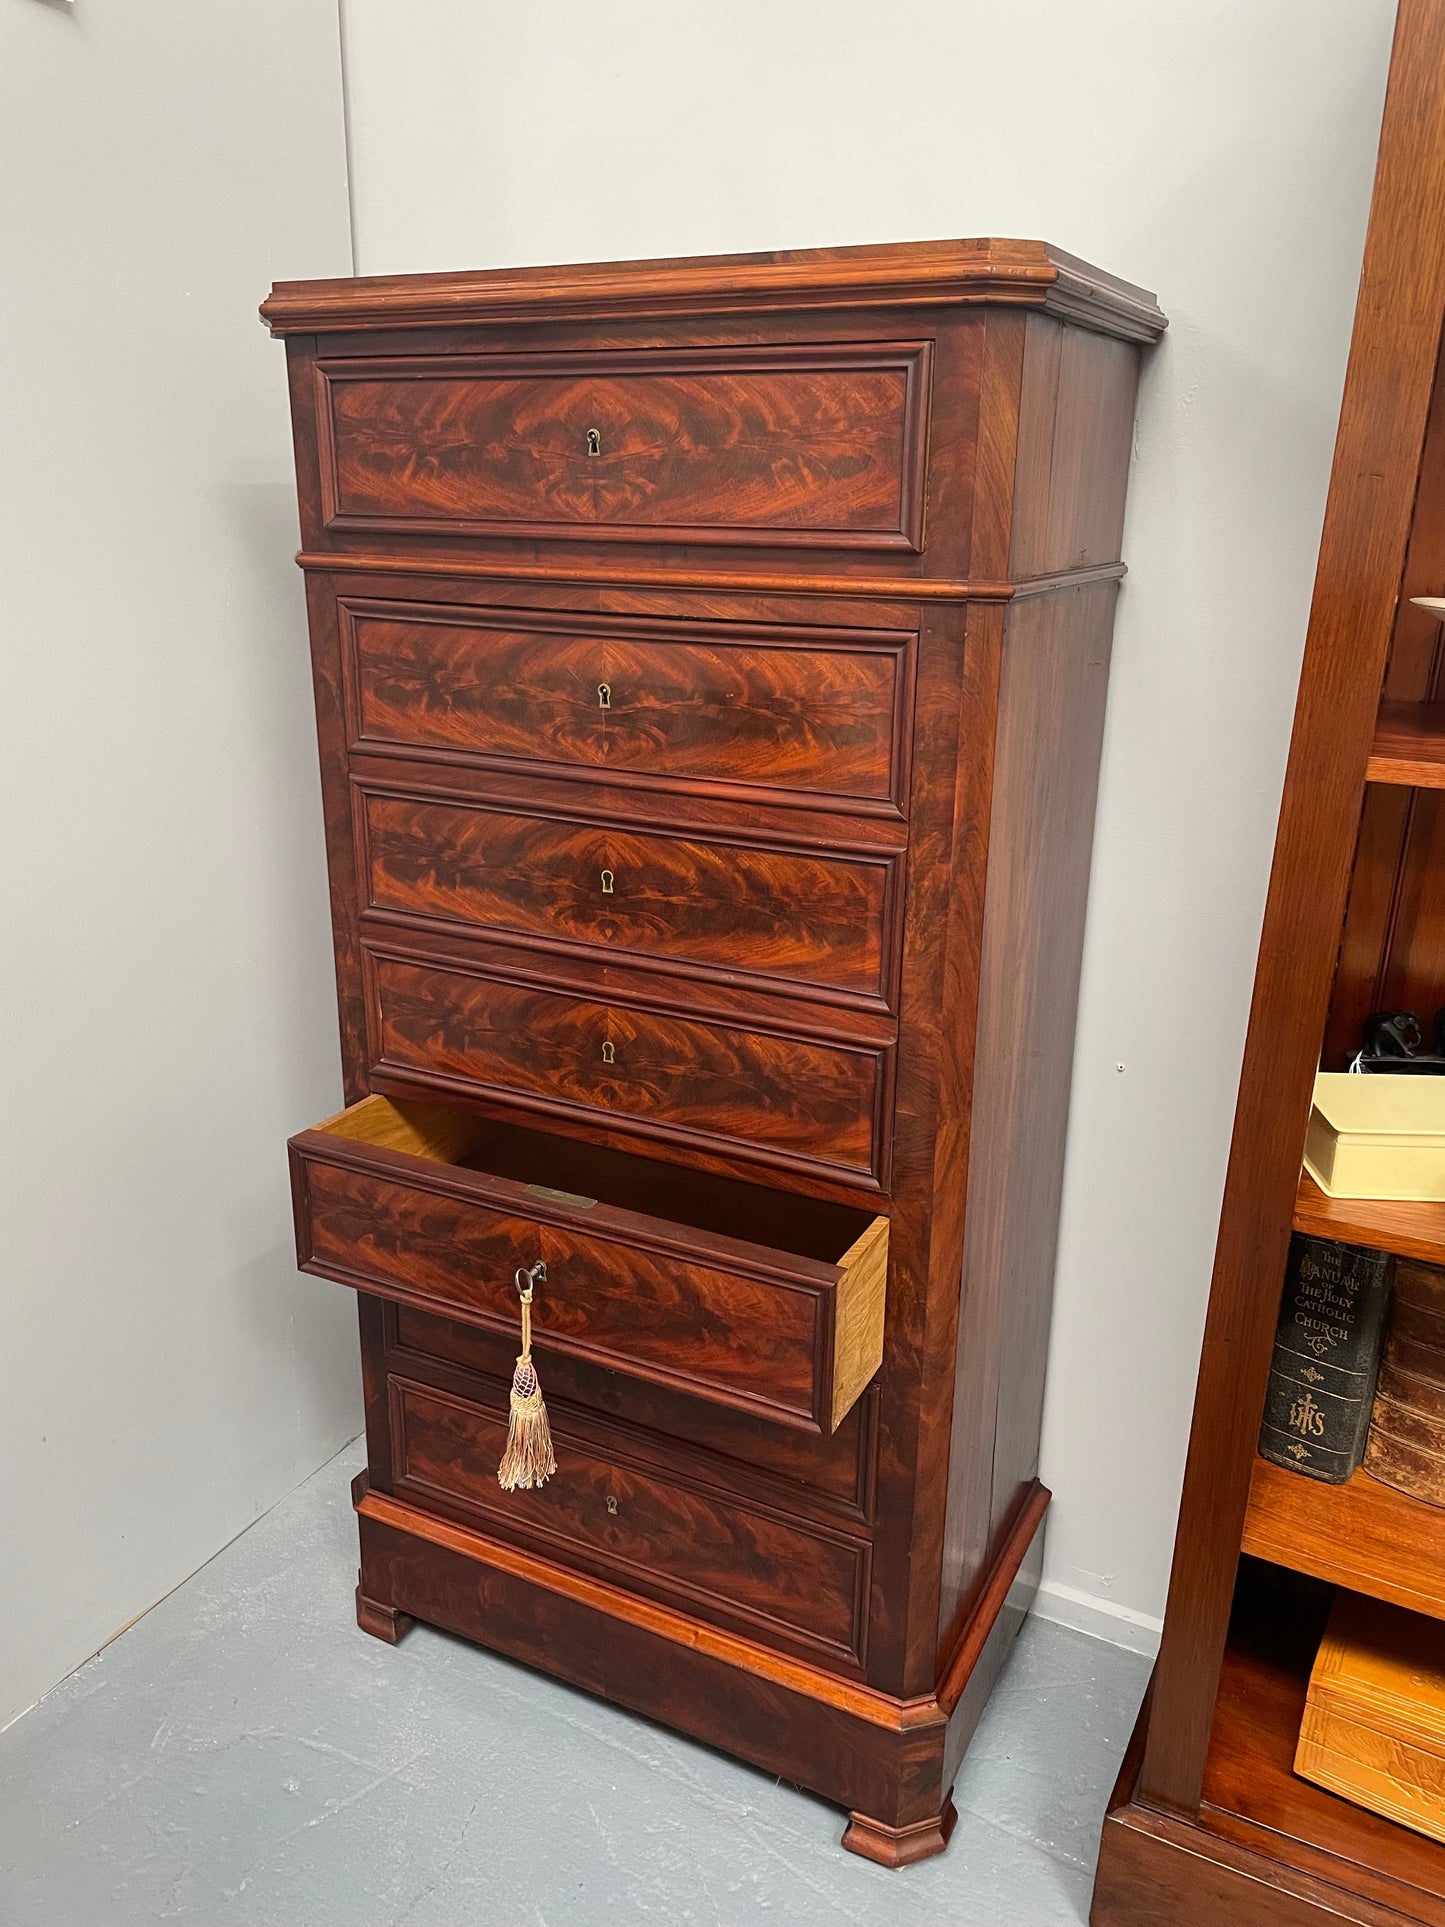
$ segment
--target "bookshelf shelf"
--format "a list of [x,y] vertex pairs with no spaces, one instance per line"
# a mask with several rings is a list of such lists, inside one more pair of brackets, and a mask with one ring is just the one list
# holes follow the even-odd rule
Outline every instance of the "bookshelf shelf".
[[1350,1244],[1367,1246],[1429,1263],[1445,1264],[1445,1203],[1383,1200],[1334,1199],[1325,1195],[1310,1177],[1301,1175],[1293,1220],[1294,1230]]
[[1426,1505],[1358,1470],[1346,1484],[1333,1487],[1257,1458],[1254,1468],[1243,1542],[1243,1551],[1280,1566],[1445,1620],[1445,1510]]
[[1445,788],[1445,703],[1386,702],[1381,705],[1367,767],[1367,779],[1370,783],[1421,788]]
[[[1304,1876],[1312,1899],[1329,1907],[1330,1918],[1351,1921],[1410,1920],[1445,1926],[1445,1902],[1439,1891],[1439,1848],[1426,1838],[1295,1776],[1293,1764],[1310,1669],[1333,1594],[1300,1583],[1276,1585],[1257,1574],[1245,1576],[1224,1659],[1205,1769],[1201,1820],[1207,1831],[1246,1851],[1268,1855]],[[1344,1889],[1327,1902],[1329,1888]]]

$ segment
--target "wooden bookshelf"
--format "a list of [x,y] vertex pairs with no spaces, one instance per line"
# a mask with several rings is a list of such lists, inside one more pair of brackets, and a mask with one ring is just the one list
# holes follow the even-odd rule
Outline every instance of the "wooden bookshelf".
[[1445,788],[1445,703],[1390,701],[1381,705],[1367,767],[1367,781],[1376,784],[1437,789]]
[[1413,1201],[1338,1199],[1328,1197],[1308,1175],[1301,1175],[1293,1220],[1294,1230],[1341,1242],[1366,1246],[1429,1263],[1445,1264],[1445,1204]]
[[1428,1022],[1445,1001],[1445,345],[1445,0],[1400,0],[1374,196],[1246,1040],[1161,1648],[1149,1697],[1104,1825],[1091,1920],[1095,1927],[1445,1927],[1445,1847],[1294,1776],[1293,1762],[1309,1671],[1330,1601],[1340,1586],[1445,1621],[1445,1514],[1359,1475],[1337,1489],[1258,1461],[1257,1446],[1292,1229],[1445,1265],[1445,1205],[1331,1200],[1299,1172],[1316,1071],[1344,1069],[1373,1010],[1411,1010]]
[[1376,1481],[1361,1469],[1345,1485],[1329,1485],[1257,1458],[1252,1480],[1243,1541],[1243,1551],[1295,1571],[1445,1620],[1445,1512]]

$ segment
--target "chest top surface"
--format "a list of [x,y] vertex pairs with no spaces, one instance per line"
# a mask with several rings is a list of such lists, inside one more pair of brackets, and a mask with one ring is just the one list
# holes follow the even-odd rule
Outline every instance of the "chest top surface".
[[594,315],[721,314],[818,307],[873,307],[994,303],[1041,308],[1063,319],[1132,341],[1151,342],[1167,323],[1152,294],[1039,241],[981,238],[632,261],[278,282],[260,312],[274,335],[557,319]]

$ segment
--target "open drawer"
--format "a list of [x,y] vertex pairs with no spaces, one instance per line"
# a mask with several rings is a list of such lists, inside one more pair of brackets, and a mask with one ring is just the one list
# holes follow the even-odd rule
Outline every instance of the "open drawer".
[[290,1141],[300,1268],[379,1296],[494,1330],[520,1330],[515,1271],[543,1263],[533,1306],[534,1347],[543,1365],[550,1349],[806,1430],[833,1432],[881,1363],[889,1223],[862,1210],[781,1193],[423,1104],[371,1097]]

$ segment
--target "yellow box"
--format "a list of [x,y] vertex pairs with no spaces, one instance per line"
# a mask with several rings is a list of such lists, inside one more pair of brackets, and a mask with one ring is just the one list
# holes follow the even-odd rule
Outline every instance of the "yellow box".
[[1445,1842],[1445,1624],[1405,1610],[1342,1591],[1338,1598],[1312,1670],[1294,1765],[1295,1773],[1357,1804],[1437,1840]]
[[1445,1202],[1445,1076],[1323,1073],[1317,1075],[1304,1155],[1305,1170],[1330,1197]]

